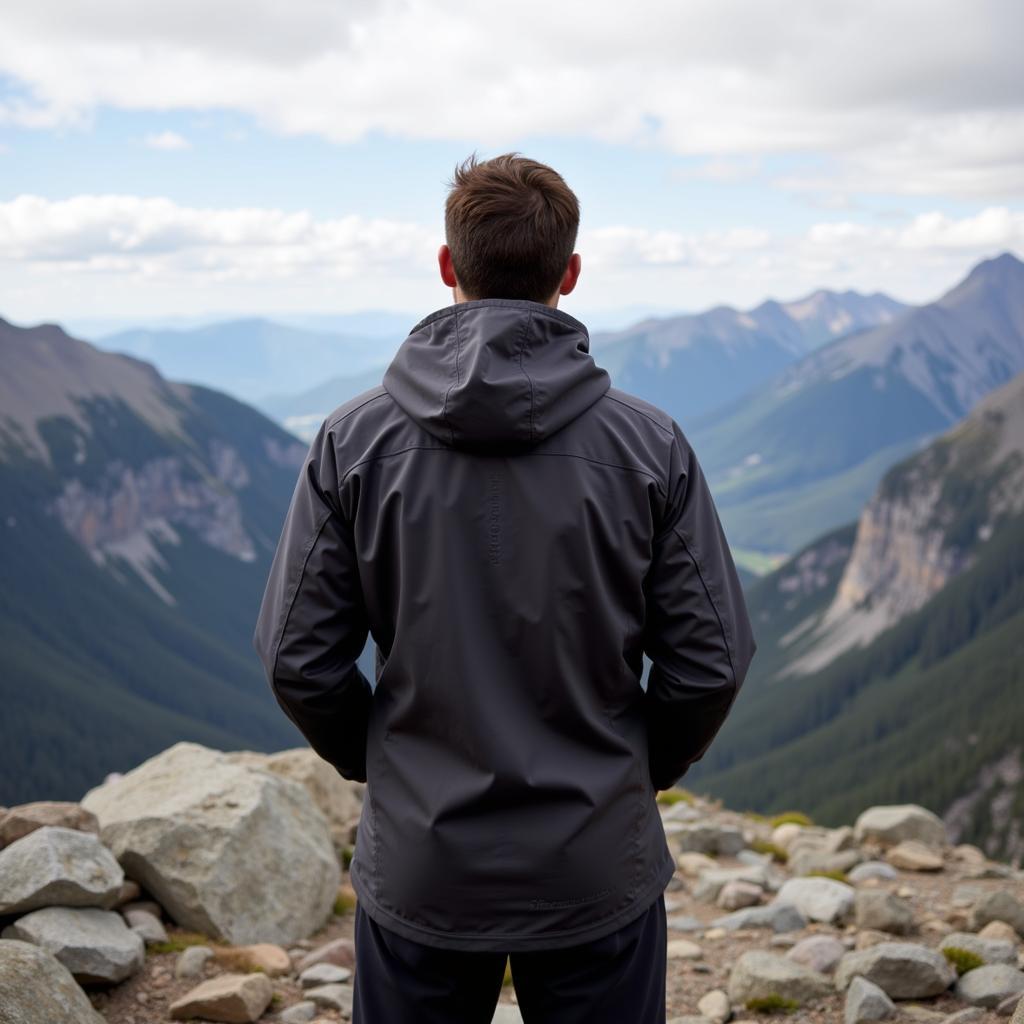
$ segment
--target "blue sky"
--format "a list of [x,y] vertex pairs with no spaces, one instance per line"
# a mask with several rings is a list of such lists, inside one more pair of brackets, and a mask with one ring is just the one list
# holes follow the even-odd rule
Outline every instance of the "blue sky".
[[446,181],[456,162],[475,148],[483,157],[513,149],[555,166],[581,199],[583,276],[561,306],[577,315],[610,318],[634,309],[686,310],[799,296],[818,286],[886,291],[908,301],[926,301],[952,285],[979,259],[1008,249],[1024,255],[1024,79],[1016,43],[1024,36],[1024,7],[1009,0],[823,4],[794,0],[783,20],[755,0],[644,1],[631,8],[568,2],[556,8],[532,1],[477,10],[443,0],[363,0],[349,5],[300,0],[286,7],[263,0],[125,6],[115,0],[40,0],[5,13],[0,40],[0,314],[17,322],[126,320],[138,323],[162,317],[390,309],[421,315],[451,302],[434,269]]

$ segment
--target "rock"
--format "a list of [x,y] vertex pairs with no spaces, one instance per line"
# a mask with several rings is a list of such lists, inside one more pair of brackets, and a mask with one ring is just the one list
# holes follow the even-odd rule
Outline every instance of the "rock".
[[331,764],[306,746],[268,754],[251,751],[229,752],[225,754],[229,761],[246,766],[261,768],[303,785],[328,821],[333,843],[339,860],[345,847],[352,842],[351,831],[361,816],[365,784],[344,779]]
[[692,894],[695,899],[702,902],[715,902],[724,886],[733,881],[739,881],[765,888],[769,886],[769,871],[765,865],[747,865],[737,868],[716,868],[703,871],[693,887]]
[[804,937],[787,951],[786,956],[807,967],[824,974],[832,972],[841,958],[847,951],[842,942],[832,936],[821,934]]
[[949,843],[945,825],[937,815],[923,807],[912,804],[898,805],[882,805],[869,808],[859,815],[854,826],[854,835],[857,843],[862,844],[870,840],[885,846],[895,845],[905,840],[913,840],[935,847],[944,847]]
[[698,1002],[698,1012],[704,1017],[718,1024],[723,1024],[728,1021],[732,1011],[729,999],[725,991],[718,989],[707,992]]
[[672,1018],[668,1021],[668,1024],[716,1024],[709,1018],[702,1015],[688,1015],[690,1014]]
[[134,910],[122,911],[122,915],[130,927],[141,935],[146,943],[167,942],[167,933],[161,921],[149,911],[136,909]]
[[1005,888],[984,894],[972,906],[968,924],[972,931],[977,931],[992,921],[1002,921],[1014,928],[1018,935],[1024,937],[1024,903],[1011,891]]
[[353,973],[350,969],[341,967],[328,963],[317,963],[301,972],[299,979],[300,985],[304,988],[327,984],[348,982],[351,978]]
[[695,931],[700,930],[704,927],[702,922],[698,919],[690,915],[674,915],[667,917],[666,921],[668,929],[683,931]]
[[326,984],[306,990],[305,996],[321,1007],[339,1010],[344,1016],[350,1016],[352,1011],[354,991],[352,985],[338,984]]
[[821,850],[804,850],[790,856],[786,866],[796,876],[806,876],[816,872],[846,872],[861,862],[862,858],[859,852],[855,850],[848,850],[831,853]]
[[747,846],[741,829],[735,827],[701,823],[703,824],[685,824],[674,837],[679,849],[684,852],[697,852],[705,855],[734,856]]
[[273,994],[272,983],[263,973],[256,972],[247,974],[229,973],[206,980],[170,1005],[169,1012],[172,1019],[181,1020],[198,1018],[209,1021],[244,1024],[258,1020],[271,1001]]
[[114,911],[91,908],[52,906],[33,911],[19,918],[0,933],[0,937],[18,939],[36,944],[53,955],[82,983],[114,983],[129,977],[143,966],[146,947],[141,936],[127,927],[121,915]]
[[907,901],[889,892],[877,890],[861,890],[856,893],[855,902],[855,922],[857,927],[883,931],[903,935],[910,933],[914,927],[914,916],[913,909]]
[[218,947],[213,950],[214,959],[221,966],[231,971],[238,972],[259,970],[271,977],[275,977],[290,973],[292,969],[291,959],[286,950],[274,944],[261,943],[244,946]]
[[925,1024],[945,1024],[946,1014],[915,1004],[904,1003],[899,1006],[900,1018]]
[[860,975],[877,985],[893,999],[927,998],[944,992],[956,979],[956,971],[944,956],[932,949],[918,944],[902,942],[883,942],[865,949],[846,953],[837,966],[835,978],[837,988],[843,991],[855,976]]
[[272,942],[287,944],[314,932],[329,920],[341,875],[327,821],[303,785],[265,770],[234,763],[222,753],[191,742],[178,742],[124,775],[87,792],[81,803],[98,816],[102,837],[126,871],[152,893],[179,925],[234,943]]
[[852,910],[855,892],[853,887],[829,878],[817,877],[808,878],[792,878],[785,882],[773,902],[793,904],[806,918],[824,922],[834,922],[846,919]]
[[968,1007],[944,1018],[943,1024],[975,1024],[984,1019],[985,1015],[984,1010],[979,1007]]
[[304,1000],[281,1011],[276,1018],[284,1024],[307,1024],[314,1019],[318,1010],[315,1002]]
[[760,853],[752,849],[745,849],[736,854],[736,859],[743,864],[750,865],[770,865],[773,861],[772,854]]
[[721,927],[713,927],[703,932],[703,938],[707,940],[714,941],[725,938],[728,933],[726,929]]
[[853,979],[847,991],[844,1008],[844,1024],[864,1024],[888,1019],[896,1015],[896,1006],[883,990],[873,983],[859,976]]
[[1024,994],[1024,974],[1013,965],[1001,964],[987,964],[971,970],[960,976],[955,990],[957,997],[975,1006],[994,1007],[1007,998]]
[[802,826],[793,822],[786,822],[776,827],[772,832],[771,841],[774,845],[778,846],[788,852],[789,846],[802,832]]
[[317,963],[330,963],[343,967],[354,968],[355,962],[354,944],[352,939],[340,938],[318,946],[297,962],[296,968],[300,973]]
[[807,922],[804,916],[793,904],[780,901],[774,901],[768,905],[741,909],[725,916],[716,918],[712,923],[714,927],[732,931],[748,928],[770,928],[776,932],[782,932],[799,930],[805,927]]
[[824,847],[825,852],[836,853],[855,849],[857,844],[853,828],[848,825],[844,825],[830,830],[825,838]]
[[933,849],[921,842],[914,840],[905,840],[892,847],[886,854],[888,861],[894,866],[901,869],[911,871],[941,871],[944,865],[943,857]]
[[203,944],[186,947],[178,956],[175,967],[175,977],[180,979],[201,977],[206,961],[213,957],[213,949]]
[[99,834],[99,826],[95,816],[76,803],[57,801],[38,801],[11,807],[0,813],[0,848],[6,847],[41,827],[54,826]]
[[701,959],[703,954],[700,946],[686,939],[675,939],[667,941],[667,959],[685,959],[692,960]]
[[978,933],[979,937],[998,940],[1008,941],[1014,944],[1017,942],[1017,934],[1012,926],[1003,921],[994,920],[996,921],[989,921]]
[[848,874],[848,878],[851,882],[858,883],[871,879],[888,880],[896,880],[899,876],[898,871],[890,864],[884,861],[871,860],[862,862],[851,869]]
[[1001,939],[995,939],[964,932],[956,932],[946,935],[940,943],[939,949],[958,948],[966,950],[981,958],[987,964],[1016,964],[1016,943]]
[[826,977],[782,955],[752,949],[742,954],[735,963],[729,977],[727,990],[729,999],[734,1003],[744,1003],[750,999],[776,995],[801,1002],[831,994],[832,986]]
[[1015,1009],[1011,1011],[1013,1015],[1010,1024],[1024,1024],[1024,999],[1020,999],[1017,1003]]
[[763,889],[759,886],[743,880],[735,879],[726,883],[719,892],[716,900],[717,906],[729,911],[759,904],[763,895]]
[[499,1003],[492,1019],[492,1024],[523,1024],[523,1019],[517,1006],[505,1003]]
[[118,906],[119,911],[127,918],[129,912],[136,910],[141,910],[150,914],[158,920],[162,920],[163,916],[163,911],[159,904],[153,900],[148,900],[136,899]]
[[88,997],[65,966],[46,950],[32,943],[13,939],[0,942],[0,1020],[7,1024],[106,1024],[104,1018],[94,1010]]
[[717,865],[714,859],[704,854],[695,852],[683,852],[677,856],[677,866],[684,875],[695,878],[700,876],[704,871],[717,869]]
[[57,826],[41,826],[0,851],[0,914],[14,914],[54,905],[111,908],[116,902],[125,874],[114,856],[94,833]]

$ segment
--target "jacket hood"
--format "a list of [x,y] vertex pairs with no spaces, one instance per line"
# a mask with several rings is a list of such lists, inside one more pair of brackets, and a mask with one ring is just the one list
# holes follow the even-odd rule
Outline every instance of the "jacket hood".
[[382,384],[402,409],[428,432],[449,444],[462,448],[527,448],[548,437],[584,412],[611,387],[610,374],[589,355],[589,336],[585,325],[561,310],[530,300],[483,299],[454,304],[430,314],[412,329],[384,373]]

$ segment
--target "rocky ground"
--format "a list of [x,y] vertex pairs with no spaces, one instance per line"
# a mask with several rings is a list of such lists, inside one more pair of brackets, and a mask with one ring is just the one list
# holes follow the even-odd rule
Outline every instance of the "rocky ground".
[[[77,804],[41,803],[0,810],[0,1022],[6,1024],[155,1024],[177,1019],[283,1022],[348,1020],[352,1004],[354,897],[346,872],[361,803],[362,787],[346,782],[308,750],[273,755],[227,754],[179,743],[126,775],[112,778]],[[1015,865],[994,863],[975,847],[951,845],[940,818],[914,805],[869,809],[851,826],[826,830],[803,820],[770,820],[738,813],[679,790],[661,794],[659,807],[679,868],[665,895],[669,922],[667,1020],[690,1024],[763,1020],[771,1013],[802,1024],[883,1020],[991,1024],[1024,1018],[1024,873]],[[513,983],[505,984],[495,1022],[518,1022]],[[311,829],[316,841],[291,845],[289,828]]]

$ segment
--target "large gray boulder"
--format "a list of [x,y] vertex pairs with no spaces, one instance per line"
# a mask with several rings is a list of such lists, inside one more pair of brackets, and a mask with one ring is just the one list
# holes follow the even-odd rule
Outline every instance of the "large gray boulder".
[[949,842],[945,826],[941,818],[926,808],[913,804],[882,805],[869,808],[859,815],[854,826],[854,834],[857,842],[874,841],[886,846],[895,845],[906,840],[916,840],[932,847],[942,848]]
[[95,908],[65,907],[46,907],[24,915],[3,930],[2,939],[17,939],[33,943],[48,951],[69,970],[78,981],[84,983],[116,983],[132,975],[144,965],[146,944],[140,934],[128,927],[123,917],[117,912]]
[[683,825],[672,837],[681,852],[700,852],[708,855],[727,856],[734,856],[747,846],[741,830],[733,826],[703,823]]
[[955,991],[957,996],[972,1005],[991,1008],[995,1007],[1011,996],[1024,995],[1024,974],[1014,966],[1007,964],[988,964],[969,971],[959,978]]
[[913,908],[909,902],[896,894],[887,891],[875,889],[865,889],[857,892],[855,902],[855,923],[858,928],[882,931],[900,935],[908,934],[914,930],[914,915]]
[[114,856],[93,833],[57,826],[42,826],[28,833],[0,851],[0,914],[19,913],[51,905],[109,907],[115,906],[125,874]]
[[85,993],[67,969],[49,952],[33,944],[17,940],[0,940],[0,1021],[4,1024],[106,1024],[105,1019],[94,1009]]
[[1013,927],[1020,936],[1024,937],[1024,902],[1010,889],[1000,889],[983,895],[972,906],[969,917],[969,927],[976,932],[992,921],[1003,921]]
[[833,879],[822,877],[800,877],[787,880],[776,895],[774,902],[792,904],[808,919],[824,922],[836,922],[845,920],[851,915],[856,891],[853,887]]
[[956,970],[943,955],[932,949],[919,944],[903,942],[882,942],[864,949],[847,953],[838,964],[835,977],[836,987],[843,991],[855,976],[861,976],[877,985],[892,999],[925,998],[943,993],[957,978]]
[[270,771],[237,763],[224,753],[189,742],[179,742],[120,777],[89,791],[80,802],[99,818],[102,837],[129,876],[147,889],[180,926],[237,944],[261,943],[292,944],[322,927],[330,917],[341,874],[328,823],[304,785]]
[[774,902],[767,905],[742,909],[714,919],[712,923],[712,927],[719,927],[732,931],[749,928],[769,928],[778,933],[802,930],[807,924],[807,920],[796,907],[789,903]]
[[774,995],[802,1002],[829,995],[835,990],[827,977],[782,955],[752,949],[742,954],[733,966],[728,982],[728,995],[731,1002],[743,1004],[749,999],[770,997]]

